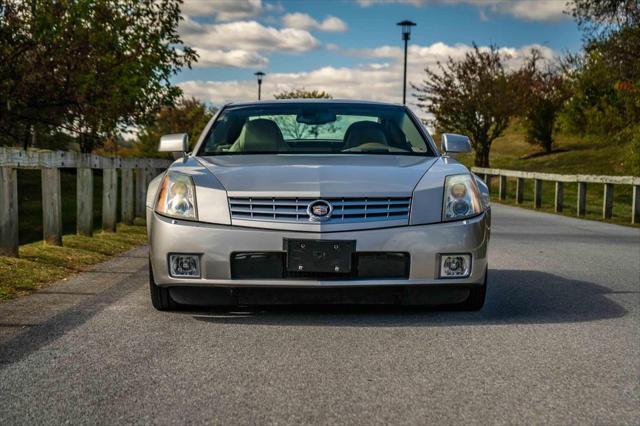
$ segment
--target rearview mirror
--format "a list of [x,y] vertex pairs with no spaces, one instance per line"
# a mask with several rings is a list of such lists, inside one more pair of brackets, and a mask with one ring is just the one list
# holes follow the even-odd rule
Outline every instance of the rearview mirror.
[[471,145],[470,140],[467,136],[463,135],[456,134],[450,133],[443,133],[441,139],[441,148],[443,152],[448,153],[462,153],[471,152]]
[[174,159],[179,159],[182,155],[182,157],[186,156],[186,152],[188,151],[188,134],[184,133],[174,134],[164,135],[160,138],[159,149],[158,147],[159,152],[169,152],[173,153]]
[[188,149],[188,134],[184,133],[176,134],[163,135],[160,140],[158,151],[161,152],[186,153]]
[[296,120],[298,123],[310,125],[321,125],[330,123],[335,122],[337,118],[335,113],[329,111],[307,110],[303,110],[302,114],[297,114]]

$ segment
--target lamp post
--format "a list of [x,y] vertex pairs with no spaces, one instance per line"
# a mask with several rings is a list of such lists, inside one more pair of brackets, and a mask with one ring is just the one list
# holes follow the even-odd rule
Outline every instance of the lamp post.
[[253,74],[257,77],[258,89],[258,100],[262,99],[261,98],[261,86],[263,77],[266,74],[261,71],[259,71]]
[[410,39],[411,27],[418,25],[414,22],[407,20],[403,20],[405,21],[398,22],[397,25],[401,26],[402,32],[402,37],[404,41],[404,67],[403,90],[403,104],[406,104],[406,90],[407,68],[407,52],[408,40]]

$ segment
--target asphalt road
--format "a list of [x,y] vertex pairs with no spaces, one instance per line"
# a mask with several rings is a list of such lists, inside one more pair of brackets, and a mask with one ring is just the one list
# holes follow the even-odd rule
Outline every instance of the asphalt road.
[[282,424],[303,423],[364,424],[538,423],[640,424],[640,230],[585,221],[495,205],[488,301],[483,312],[469,313],[390,308],[330,308],[164,313],[153,311],[148,297],[145,247],[141,248],[37,294],[0,305],[0,424],[103,423],[147,423]]

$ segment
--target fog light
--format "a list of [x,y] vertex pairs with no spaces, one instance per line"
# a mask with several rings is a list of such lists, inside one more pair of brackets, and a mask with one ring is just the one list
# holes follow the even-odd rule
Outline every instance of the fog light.
[[200,274],[199,255],[175,254],[169,255],[170,275],[173,277],[181,278],[186,277],[194,277],[199,278]]
[[441,254],[440,278],[462,278],[470,276],[471,266],[471,256],[468,254]]

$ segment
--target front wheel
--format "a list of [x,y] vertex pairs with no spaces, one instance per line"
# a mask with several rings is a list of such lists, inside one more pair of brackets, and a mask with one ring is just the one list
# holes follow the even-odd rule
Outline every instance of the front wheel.
[[154,308],[160,311],[164,311],[172,309],[176,309],[178,306],[172,299],[168,288],[159,287],[155,283],[154,277],[150,262],[149,263],[149,282],[150,292],[152,304]]
[[485,272],[484,283],[480,286],[475,286],[471,288],[470,293],[468,297],[465,301],[453,306],[456,310],[465,311],[478,311],[482,309],[484,305],[486,297],[487,284],[488,268]]

